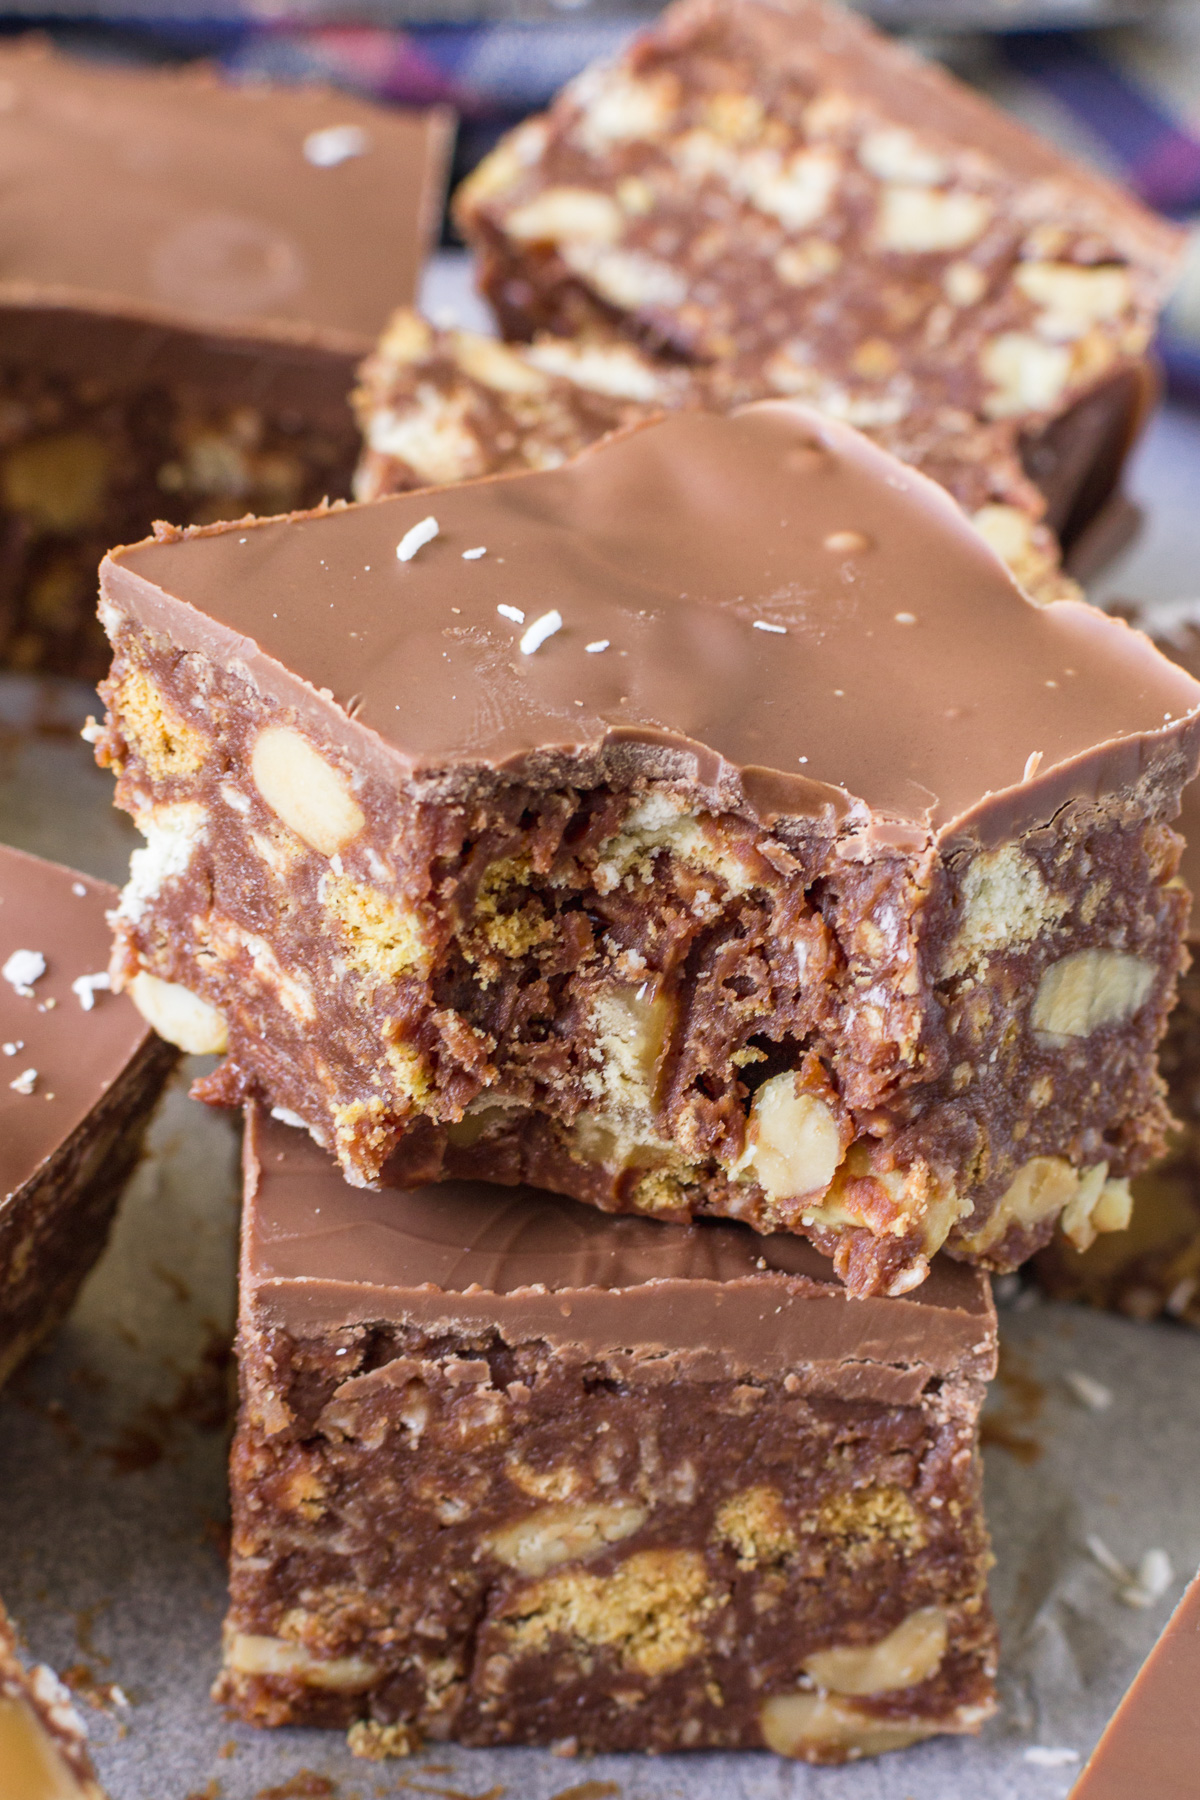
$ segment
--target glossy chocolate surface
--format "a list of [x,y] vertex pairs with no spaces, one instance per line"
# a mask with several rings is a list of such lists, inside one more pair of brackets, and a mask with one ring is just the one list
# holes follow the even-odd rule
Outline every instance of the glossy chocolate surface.
[[826,1366],[829,1382],[843,1392],[870,1391],[879,1370],[914,1396],[931,1373],[988,1372],[994,1324],[988,1277],[961,1265],[939,1262],[925,1283],[903,1299],[850,1300],[823,1258],[796,1236],[760,1237],[741,1225],[701,1223],[687,1226],[610,1215],[542,1191],[454,1181],[407,1192],[352,1189],[308,1135],[249,1109],[245,1144],[246,1206],[243,1240],[243,1305],[252,1313],[297,1335],[371,1321],[415,1323],[427,1329],[500,1331],[510,1343],[536,1338],[592,1356],[628,1351],[641,1357],[668,1354],[765,1373],[802,1365]]
[[[102,567],[103,590],[151,631],[235,665],[324,736],[395,775],[468,782],[474,770],[502,767],[528,778],[555,763],[550,779],[571,780],[570,764],[613,752],[704,785],[765,819],[788,813],[871,828],[908,847],[965,830],[993,842],[1048,816],[1071,797],[1093,801],[1136,780],[1157,762],[1193,767],[1200,687],[1125,626],[1080,603],[1033,606],[942,490],[851,431],[792,401],[749,406],[729,417],[680,414],[606,442],[560,470],[497,479],[291,520],[210,529],[116,552]],[[432,513],[440,533],[408,562],[395,554],[406,531]],[[529,624],[556,609],[563,625],[530,655],[518,648]]]
[[1132,1800],[1139,1794],[1150,1800],[1194,1800],[1200,1779],[1200,1576],[1189,1587],[1166,1628],[1105,1731],[1073,1792],[1070,1800]]
[[91,66],[27,43],[0,52],[0,239],[6,247],[0,277],[0,305],[78,306],[164,322],[319,341],[351,352],[369,347],[395,305],[411,299],[442,199],[449,132],[445,115],[391,111],[321,87],[233,86],[205,70],[173,72]]
[[[46,972],[31,984],[32,994],[22,995],[9,979],[0,980],[0,1203],[17,1192],[88,1117],[152,1033],[126,996],[97,991],[91,1011],[85,1011],[71,983],[79,977],[106,970],[112,938],[104,914],[117,903],[117,892],[107,884],[0,845],[0,968],[19,950],[38,952],[45,958]],[[31,1094],[15,1090],[11,1084],[31,1069],[37,1071]]]

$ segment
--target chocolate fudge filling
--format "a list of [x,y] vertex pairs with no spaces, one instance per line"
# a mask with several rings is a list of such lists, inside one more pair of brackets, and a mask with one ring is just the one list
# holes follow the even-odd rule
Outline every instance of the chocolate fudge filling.
[[377,1194],[349,1188],[310,1139],[251,1110],[247,1121],[240,1344],[243,1407],[233,1457],[232,1599],[220,1696],[252,1723],[351,1725],[351,1744],[367,1753],[416,1748],[423,1735],[475,1744],[553,1743],[586,1751],[764,1746],[813,1761],[839,1761],[978,1726],[992,1709],[993,1631],[988,1610],[975,1426],[995,1352],[995,1319],[985,1278],[948,1264],[909,1299],[852,1302],[808,1244],[717,1223],[680,1227],[605,1216],[549,1194],[453,1182],[433,1193]]
[[148,836],[120,910],[114,976],[174,1042],[230,1053],[204,1095],[231,1103],[254,1091],[306,1124],[356,1182],[420,1183],[444,1174],[531,1181],[608,1207],[679,1219],[710,1212],[812,1236],[857,1291],[899,1291],[921,1278],[936,1247],[1005,1268],[1045,1241],[1057,1213],[1109,1229],[1127,1217],[1126,1179],[1160,1151],[1165,1115],[1153,1052],[1173,995],[1188,899],[1175,874],[1179,842],[1166,824],[1195,765],[1199,688],[1130,629],[1077,602],[1033,606],[943,492],[851,431],[793,403],[771,402],[725,417],[685,412],[607,442],[563,469],[272,523],[165,536],[105,560],[103,614],[115,648],[101,756],[119,771],[118,799]]
[[397,303],[411,300],[440,205],[449,125],[441,114],[400,114],[315,86],[287,89],[223,84],[209,72],[146,71],[87,65],[26,43],[0,51],[0,156],[10,175],[0,196],[0,228],[6,248],[0,298],[0,661],[97,677],[104,651],[93,617],[96,566],[109,545],[142,537],[157,516],[189,523],[306,506],[348,491],[357,439],[346,399],[355,368]]
[[[1096,1239],[1087,1231],[1073,1242],[1058,1237],[1036,1258],[1037,1279],[1056,1298],[1083,1302],[1144,1321],[1163,1315],[1200,1327],[1200,966],[1195,959],[1200,937],[1200,909],[1195,898],[1200,886],[1200,787],[1194,782],[1183,790],[1179,823],[1185,839],[1179,871],[1194,898],[1187,936],[1192,962],[1182,975],[1158,1057],[1174,1122],[1165,1156],[1133,1183],[1133,1214],[1127,1230]],[[1195,602],[1179,606],[1122,609],[1165,653],[1194,675],[1200,675],[1200,629]]]
[[[979,523],[1010,560],[1042,513],[1020,490],[1021,463],[1047,499],[1046,521],[1069,551],[1111,495],[1138,422],[1141,363],[1181,255],[1180,235],[1125,194],[1028,132],[992,104],[847,12],[812,0],[681,0],[613,64],[593,67],[567,86],[548,112],[511,132],[458,191],[455,216],[480,259],[481,285],[508,336],[571,335],[603,328],[701,366],[745,399],[794,394],[873,434],[985,514]],[[1025,546],[1021,578],[1032,586],[1055,573],[1046,556],[1046,543]],[[1013,490],[967,500],[986,476]]]
[[80,1284],[104,1247],[117,1200],[137,1161],[146,1123],[179,1053],[154,1035],[126,997],[110,993],[105,971],[111,943],[105,915],[118,899],[115,889],[69,870],[0,845],[0,1381],[68,1311]]

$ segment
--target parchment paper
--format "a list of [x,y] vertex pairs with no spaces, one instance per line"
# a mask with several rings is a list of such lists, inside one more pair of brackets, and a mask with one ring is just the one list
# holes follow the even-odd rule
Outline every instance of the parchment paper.
[[[1085,1755],[1200,1561],[1200,1334],[1170,1324],[1142,1325],[1039,1302],[1010,1280],[1002,1288],[1006,1368],[990,1405],[987,1498],[997,1560],[992,1589],[1003,1636],[1002,1713],[978,1740],[949,1740],[840,1770],[812,1770],[761,1754],[561,1761],[542,1751],[468,1752],[438,1745],[410,1761],[374,1765],[350,1758],[338,1733],[258,1732],[229,1723],[206,1697],[218,1663],[224,1592],[226,1350],[234,1312],[236,1145],[230,1121],[189,1102],[177,1085],[153,1127],[152,1152],[127,1194],[112,1242],[63,1332],[0,1396],[0,1589],[34,1653],[68,1674],[90,1724],[97,1763],[113,1800],[364,1800],[419,1791],[503,1800],[800,1800],[1041,1800],[1066,1794]],[[119,881],[136,838],[109,806],[109,784],[74,733],[95,699],[81,688],[0,677],[0,838]],[[1164,600],[1199,591],[1200,418],[1169,411],[1139,456],[1134,483],[1150,513],[1141,541],[1106,576],[1098,592]],[[1094,1534],[1127,1566],[1152,1547],[1166,1551],[1175,1572],[1169,1588],[1145,1610],[1127,1608],[1085,1544]],[[1107,1409],[1094,1412],[1072,1395],[1070,1374],[1084,1373],[1112,1395]]]

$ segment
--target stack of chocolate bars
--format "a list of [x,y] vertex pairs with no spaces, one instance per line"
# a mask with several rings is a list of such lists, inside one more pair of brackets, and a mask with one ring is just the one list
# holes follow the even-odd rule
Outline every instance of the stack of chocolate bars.
[[[55,952],[96,886],[38,864],[0,864],[15,1093],[29,1125],[0,1209],[0,1281],[55,1275],[12,1311],[14,1362],[95,1256],[150,1105],[179,1050],[221,1058],[193,1091],[245,1115],[239,1422],[232,1458],[232,1595],[218,1697],[250,1723],[340,1726],[362,1756],[406,1755],[428,1738],[585,1751],[757,1748],[832,1763],[978,1729],[996,1707],[977,1422],[997,1350],[990,1280],[1059,1240],[1082,1250],[1130,1225],[1131,1185],[1162,1158],[1172,1121],[1156,1053],[1175,1005],[1190,907],[1173,820],[1200,759],[1200,683],[1137,630],[1084,604],[1071,576],[1111,529],[1122,463],[1156,391],[1146,350],[1179,254],[1177,234],[858,21],[810,0],[681,0],[612,67],[590,72],[499,146],[459,193],[458,216],[508,344],[397,313],[359,376],[359,501],[228,523],[229,500],[311,503],[350,478],[342,430],[353,330],[301,288],[301,224],[268,243],[228,221],[152,238],[152,293],[72,268],[21,305],[76,308],[121,334],[120,378],[32,364],[19,379],[53,393],[71,504],[23,529],[13,659],[78,667],[88,648],[73,601],[50,603],[114,529],[113,459],[145,450],[149,395],[166,423],[122,490],[141,536],[153,489],[179,521],[103,558],[99,615],[113,653],[95,749],[144,839],[118,901],[107,992],[98,947],[75,974]],[[317,174],[365,168],[378,124],[308,95],[270,141]],[[280,392],[240,425],[214,387],[165,382],[182,343],[229,371],[257,333]],[[56,1059],[63,1021],[116,1034],[99,1092],[78,1096]],[[38,485],[32,399],[0,464],[0,497],[15,518]],[[181,115],[222,107],[251,133],[267,100],[183,82]],[[17,70],[55,143],[58,84],[30,57]],[[186,259],[215,271],[204,307],[172,312]]]
[[940,488],[810,407],[776,400],[723,416],[687,411],[614,438],[561,469],[277,521],[172,531],[105,560],[101,612],[115,648],[100,752],[147,841],[119,910],[114,975],[163,1034],[186,1048],[226,1053],[204,1096],[250,1106],[242,1297],[243,1411],[235,1453],[233,1597],[221,1694],[249,1719],[353,1724],[363,1745],[402,1746],[417,1734],[609,1749],[758,1745],[832,1761],[975,1726],[991,1711],[993,1658],[975,1441],[995,1330],[984,1268],[1012,1268],[1064,1220],[1080,1240],[1128,1221],[1128,1179],[1160,1152],[1166,1118],[1153,1054],[1174,994],[1187,906],[1170,818],[1200,749],[1200,687],[1126,626],[1076,601],[1034,606]]

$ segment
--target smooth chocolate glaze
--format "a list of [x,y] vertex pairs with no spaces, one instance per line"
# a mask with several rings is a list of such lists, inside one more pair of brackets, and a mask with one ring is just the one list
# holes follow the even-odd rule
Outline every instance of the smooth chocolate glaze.
[[[12,1197],[87,1118],[152,1034],[127,996],[97,991],[92,1009],[85,1012],[71,985],[76,978],[106,970],[112,942],[105,914],[119,899],[112,886],[8,847],[0,846],[0,968],[16,950],[40,951],[48,967],[32,985],[32,996],[22,996],[8,979],[0,979],[0,1045],[21,1045],[11,1053],[0,1047],[0,1203]],[[32,1094],[16,1092],[10,1084],[32,1068],[38,1073]]]
[[771,1373],[807,1365],[823,1369],[837,1391],[915,1398],[931,1375],[990,1369],[994,1321],[988,1277],[961,1265],[939,1262],[925,1283],[903,1299],[849,1299],[828,1265],[804,1240],[786,1235],[760,1237],[742,1225],[705,1222],[684,1226],[609,1214],[542,1191],[460,1182],[381,1194],[351,1187],[306,1133],[268,1118],[252,1105],[247,1114],[242,1282],[246,1312],[298,1336],[369,1322],[406,1322],[430,1331],[500,1332],[509,1343],[539,1339],[589,1355],[684,1355],[691,1365]]
[[1139,1794],[1150,1800],[1195,1800],[1200,1781],[1200,1579],[1191,1584],[1159,1640],[1106,1729],[1071,1795],[1071,1800],[1131,1800]]
[[[793,401],[751,405],[728,417],[679,414],[605,441],[560,470],[511,476],[285,520],[201,528],[112,553],[102,567],[102,591],[149,630],[236,667],[325,738],[385,774],[461,788],[489,766],[556,783],[599,779],[604,756],[693,782],[766,821],[783,814],[814,816],[915,848],[931,833],[999,841],[1077,798],[1093,801],[1173,762],[1175,778],[1195,767],[1200,687],[1135,632],[1079,602],[1035,607],[941,489],[850,430]],[[406,562],[395,553],[406,531],[432,513],[440,534]],[[556,608],[564,624],[531,655],[518,649],[526,626]]]
[[[0,240],[4,245],[0,305],[80,308],[223,332],[232,329],[362,353],[371,345],[395,305],[411,300],[442,199],[451,126],[444,113],[400,113],[316,85],[282,88],[221,82],[210,70],[156,71],[87,65],[28,42],[0,52]],[[357,153],[323,167],[312,160],[311,133],[355,127]]]

